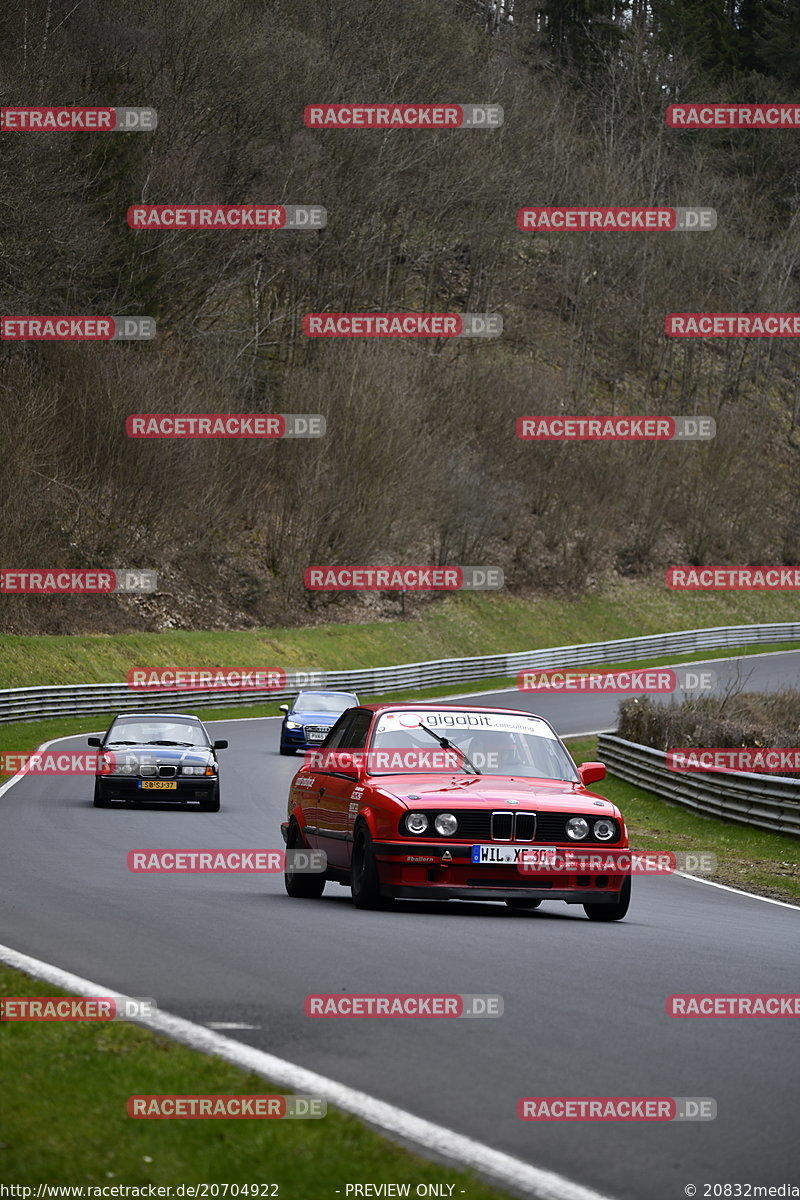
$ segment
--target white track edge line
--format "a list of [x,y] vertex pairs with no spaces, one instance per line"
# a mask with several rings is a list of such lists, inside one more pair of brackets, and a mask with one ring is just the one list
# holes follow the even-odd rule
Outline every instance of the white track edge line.
[[[378,1099],[266,1052],[244,1044],[177,1016],[157,1011],[153,1015],[138,1017],[134,1023],[171,1038],[199,1052],[217,1056],[244,1070],[259,1074],[273,1083],[298,1092],[310,1093],[363,1120],[395,1139],[400,1139],[458,1167],[472,1169],[519,1196],[535,1200],[610,1200],[606,1196],[557,1174],[534,1166]],[[128,997],[0,944],[0,962],[77,995],[107,996],[121,1002]]]
[[701,877],[696,876],[680,870],[676,870],[672,874],[697,882],[739,895],[760,900],[797,911],[800,911],[800,905],[782,901],[774,898],[755,894]]

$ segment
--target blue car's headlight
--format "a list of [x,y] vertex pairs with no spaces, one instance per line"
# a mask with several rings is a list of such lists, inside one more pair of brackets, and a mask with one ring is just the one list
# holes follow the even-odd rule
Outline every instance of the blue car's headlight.
[[301,729],[303,728],[302,724],[293,721],[287,720],[286,723],[286,728],[293,730]]

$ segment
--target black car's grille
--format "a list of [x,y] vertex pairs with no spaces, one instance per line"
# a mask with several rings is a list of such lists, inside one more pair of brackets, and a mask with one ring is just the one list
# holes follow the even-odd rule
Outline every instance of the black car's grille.
[[[472,809],[467,810],[443,809],[454,814],[458,821],[458,828],[454,836],[458,839],[481,841],[509,841],[513,838],[522,841],[533,840],[534,843],[607,844],[612,845],[620,839],[619,822],[613,821],[616,831],[615,837],[603,843],[590,836],[575,843],[566,836],[566,823],[570,818],[580,814],[570,812],[562,813],[546,811],[532,812],[516,812],[512,809],[500,812]],[[434,826],[435,813],[425,810],[429,818],[429,826],[425,833],[425,839],[439,838]],[[596,817],[589,815],[585,818],[591,822],[595,819],[611,820],[598,813]],[[514,819],[516,817],[516,834],[512,834]]]

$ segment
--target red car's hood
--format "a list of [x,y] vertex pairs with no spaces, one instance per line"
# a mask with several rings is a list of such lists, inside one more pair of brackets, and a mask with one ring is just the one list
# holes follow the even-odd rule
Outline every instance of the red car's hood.
[[409,808],[442,807],[491,807],[501,804],[509,804],[512,808],[530,806],[543,810],[584,812],[589,808],[603,809],[608,813],[617,813],[616,807],[609,801],[589,791],[581,784],[557,780],[527,779],[516,777],[456,774],[431,780],[430,775],[403,775],[372,777],[369,782]]

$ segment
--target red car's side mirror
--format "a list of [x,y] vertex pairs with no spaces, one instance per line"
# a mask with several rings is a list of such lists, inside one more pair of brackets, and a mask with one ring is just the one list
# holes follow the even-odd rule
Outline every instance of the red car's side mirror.
[[606,777],[606,768],[604,764],[600,762],[588,762],[580,765],[578,770],[581,781],[584,786],[600,781]]

